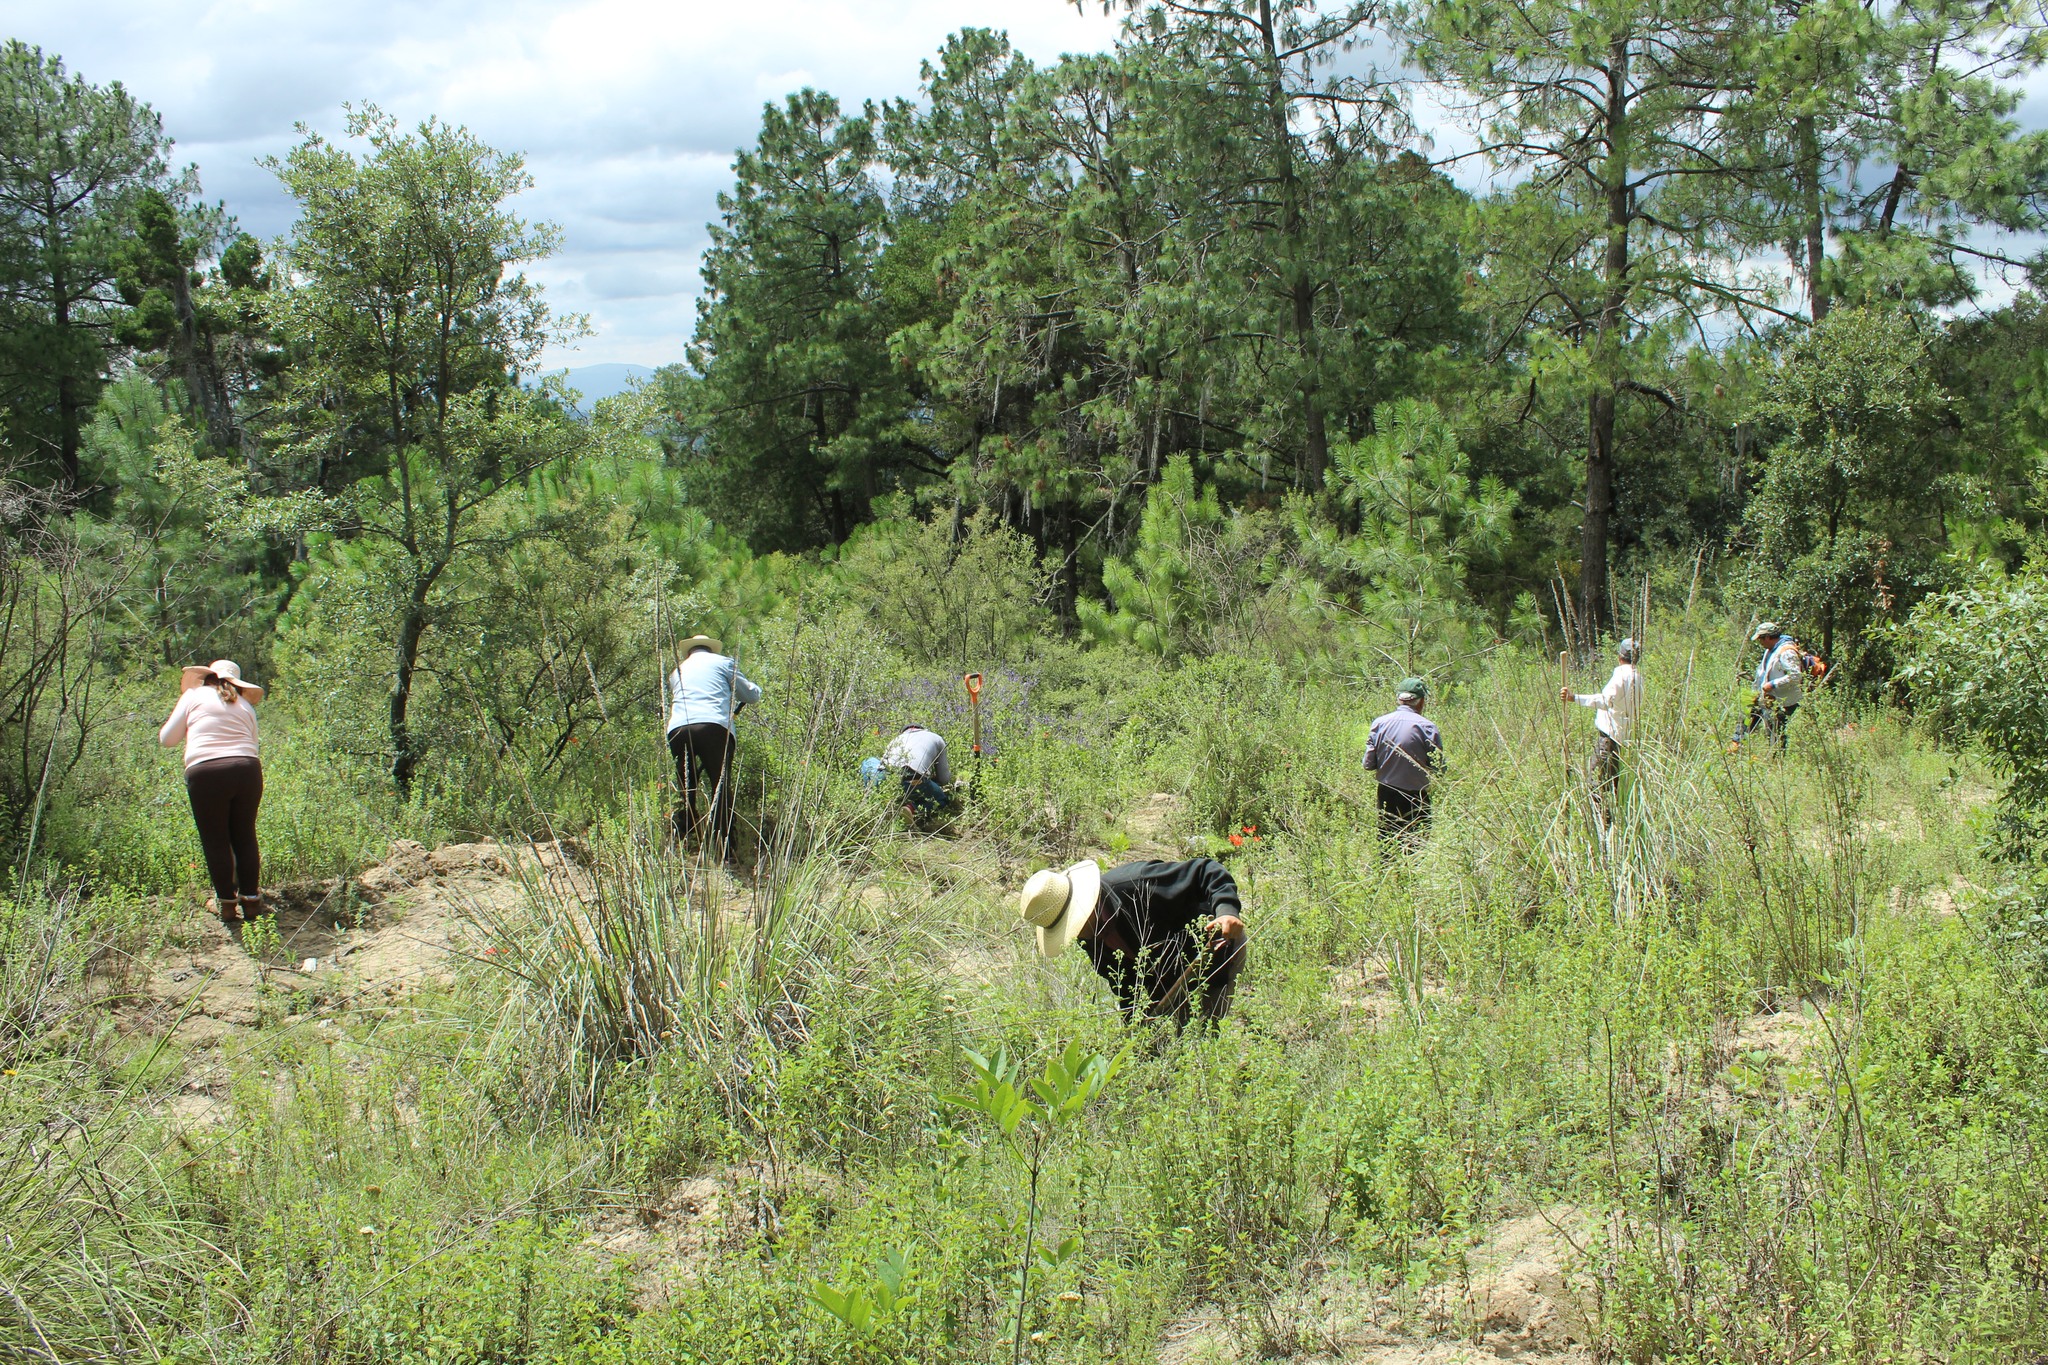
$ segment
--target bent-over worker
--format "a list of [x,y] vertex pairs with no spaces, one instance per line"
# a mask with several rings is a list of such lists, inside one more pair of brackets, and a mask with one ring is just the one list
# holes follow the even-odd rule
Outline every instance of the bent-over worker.
[[882,760],[885,765],[901,774],[903,793],[908,813],[915,817],[953,809],[956,804],[950,790],[955,781],[944,738],[926,727],[914,724],[905,727],[884,749]]
[[1563,701],[1594,709],[1598,735],[1592,765],[1594,805],[1605,820],[1611,800],[1617,790],[1624,751],[1631,742],[1640,704],[1642,685],[1638,669],[1639,647],[1633,638],[1624,638],[1617,647],[1617,664],[1603,690],[1593,694],[1573,694],[1568,687],[1560,690]]
[[224,926],[261,917],[266,908],[260,888],[261,859],[256,829],[263,788],[255,704],[263,700],[264,688],[242,679],[236,662],[219,659],[208,666],[188,666],[182,670],[182,695],[160,730],[160,743],[167,747],[183,744],[186,788],[218,914]]
[[1237,887],[1227,868],[1212,858],[1178,862],[1144,861],[1121,865],[1104,872],[1090,859],[1061,871],[1049,869],[1033,874],[1020,892],[1020,917],[1035,928],[1040,954],[1056,957],[1071,941],[1084,947],[1096,971],[1111,985],[1126,1019],[1167,1017],[1184,1026],[1192,1016],[1213,1022],[1225,1016],[1247,958],[1247,936]]
[[1363,759],[1363,768],[1376,774],[1379,826],[1383,838],[1407,840],[1425,831],[1430,817],[1430,786],[1443,767],[1442,739],[1437,726],[1424,717],[1428,684],[1420,677],[1408,677],[1397,686],[1396,709],[1374,720]]
[[734,718],[741,706],[761,700],[762,690],[739,672],[734,660],[722,654],[718,640],[697,634],[681,642],[683,658],[668,680],[669,710],[666,739],[676,765],[679,802],[673,819],[677,841],[686,840],[698,825],[697,796],[703,790],[709,809],[712,854],[721,858],[729,851],[736,806],[731,769],[735,750]]

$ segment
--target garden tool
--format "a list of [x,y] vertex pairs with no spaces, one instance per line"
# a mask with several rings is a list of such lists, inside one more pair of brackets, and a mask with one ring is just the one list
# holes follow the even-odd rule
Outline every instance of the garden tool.
[[983,751],[979,705],[983,682],[983,675],[978,672],[964,675],[963,680],[969,697],[972,717],[972,751],[974,762],[969,785],[970,796],[978,795],[978,787]]

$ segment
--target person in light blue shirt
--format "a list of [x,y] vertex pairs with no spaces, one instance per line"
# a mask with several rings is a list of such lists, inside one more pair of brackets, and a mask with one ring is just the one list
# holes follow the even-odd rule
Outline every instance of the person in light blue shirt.
[[1751,708],[1749,728],[1782,751],[1786,746],[1788,725],[1803,700],[1805,677],[1805,660],[1798,644],[1776,621],[1766,621],[1757,628],[1752,639],[1762,645],[1763,653],[1755,673],[1756,699]]
[[740,707],[761,700],[762,690],[738,671],[735,661],[722,654],[719,640],[699,634],[682,641],[682,661],[667,679],[667,743],[676,765],[679,800],[673,821],[678,842],[686,841],[699,824],[698,791],[704,791],[711,827],[711,849],[721,859],[729,851],[735,812],[732,771],[735,748],[734,719]]

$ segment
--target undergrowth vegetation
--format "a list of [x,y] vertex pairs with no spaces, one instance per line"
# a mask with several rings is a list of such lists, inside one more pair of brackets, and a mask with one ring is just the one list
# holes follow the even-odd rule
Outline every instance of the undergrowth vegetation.
[[[2042,997],[1976,908],[1983,773],[1888,714],[1820,694],[1795,725],[1788,755],[1730,749],[1729,646],[1702,620],[1652,646],[1648,711],[1615,830],[1601,837],[1577,774],[1589,742],[1555,700],[1554,663],[1497,652],[1434,706],[1451,754],[1430,839],[1404,856],[1372,837],[1358,737],[1380,702],[1371,689],[1223,655],[1165,672],[1113,651],[1043,653],[988,681],[986,748],[966,815],[936,836],[904,832],[856,779],[857,759],[911,717],[960,733],[946,682],[889,653],[856,621],[822,620],[762,642],[755,658],[771,700],[741,720],[747,878],[668,849],[657,752],[619,755],[617,812],[580,834],[578,882],[528,869],[524,908],[481,923],[487,947],[454,982],[373,1010],[315,1009],[201,1052],[108,1023],[124,969],[166,931],[151,901],[26,887],[5,908],[0,1342],[23,1358],[209,1361],[1148,1361],[1181,1315],[1214,1304],[1249,1359],[1327,1351],[1341,1330],[1332,1302],[1385,1299],[1415,1314],[1501,1219],[1560,1208],[1582,1253],[1593,1344],[1617,1360],[2023,1359],[2046,1345]],[[1245,895],[1254,956],[1236,1011],[1215,1035],[1128,1032],[1080,955],[1041,964],[1016,926],[1010,893],[1032,867],[1075,857],[1180,856],[1197,847],[1228,858]],[[1116,1058],[1070,1114],[1007,1131],[971,1093],[982,1082]],[[410,828],[333,788],[319,798],[349,840]],[[281,760],[280,844],[303,781]],[[306,873],[347,850],[284,854]]]

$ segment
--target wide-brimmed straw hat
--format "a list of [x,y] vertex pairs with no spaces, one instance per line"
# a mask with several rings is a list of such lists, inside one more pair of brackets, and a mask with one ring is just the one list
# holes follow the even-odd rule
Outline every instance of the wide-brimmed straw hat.
[[686,658],[696,649],[705,648],[714,653],[722,653],[721,642],[710,636],[699,634],[684,639],[679,646],[679,657]]
[[212,681],[226,681],[232,683],[251,704],[259,703],[265,695],[265,688],[241,678],[239,664],[229,660],[217,660],[206,666],[195,665],[185,666],[182,672],[184,681],[187,687],[199,685]]
[[1063,870],[1045,869],[1031,875],[1020,894],[1020,918],[1035,928],[1040,955],[1051,958],[1063,952],[1095,909],[1101,890],[1101,871],[1093,860],[1082,860]]

